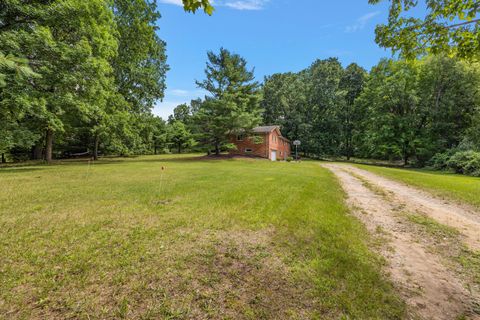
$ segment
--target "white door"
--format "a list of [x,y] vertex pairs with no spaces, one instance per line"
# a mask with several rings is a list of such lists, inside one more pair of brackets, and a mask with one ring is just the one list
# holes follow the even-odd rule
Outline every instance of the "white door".
[[276,161],[277,159],[277,152],[276,150],[272,150],[271,153],[271,161]]

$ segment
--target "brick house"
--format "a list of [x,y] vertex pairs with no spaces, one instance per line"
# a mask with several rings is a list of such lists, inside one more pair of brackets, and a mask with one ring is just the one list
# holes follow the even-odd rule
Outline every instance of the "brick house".
[[[236,149],[230,150],[230,154],[237,155],[262,157],[274,161],[280,159],[285,160],[286,158],[291,156],[291,148],[290,141],[282,136],[279,126],[260,126],[262,127],[257,127],[252,130],[254,136],[247,136],[244,134],[232,135],[230,138],[230,142],[236,146]],[[262,138],[257,140],[255,136]]]

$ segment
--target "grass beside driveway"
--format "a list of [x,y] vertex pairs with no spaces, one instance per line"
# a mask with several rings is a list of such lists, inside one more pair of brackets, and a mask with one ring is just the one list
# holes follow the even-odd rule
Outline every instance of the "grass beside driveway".
[[369,237],[361,224],[347,213],[342,190],[331,173],[314,162],[285,163],[251,160],[204,160],[187,156],[151,156],[131,159],[106,159],[92,165],[82,162],[50,166],[33,166],[0,169],[0,313],[7,318],[150,319],[334,319],[398,319],[404,316],[404,305],[381,273],[382,260],[368,250]]
[[355,165],[358,167],[394,180],[400,181],[423,189],[445,198],[467,203],[480,209],[480,178],[446,173],[435,171],[406,169],[364,165]]

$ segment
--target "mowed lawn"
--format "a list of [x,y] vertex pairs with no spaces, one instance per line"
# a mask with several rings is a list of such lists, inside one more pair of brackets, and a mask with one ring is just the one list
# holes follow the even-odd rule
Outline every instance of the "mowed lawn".
[[480,208],[480,178],[434,171],[393,168],[365,165],[355,165],[358,167],[386,177],[392,179],[400,181],[425,190],[430,191],[437,195],[445,198],[467,203],[475,207]]
[[381,271],[383,261],[368,250],[370,240],[361,224],[350,216],[344,203],[344,195],[332,174],[314,162],[296,163],[275,163],[258,160],[204,160],[190,156],[148,156],[131,159],[106,159],[89,166],[86,162],[0,169],[0,318],[77,319],[333,319],[395,319],[404,317],[404,306]]

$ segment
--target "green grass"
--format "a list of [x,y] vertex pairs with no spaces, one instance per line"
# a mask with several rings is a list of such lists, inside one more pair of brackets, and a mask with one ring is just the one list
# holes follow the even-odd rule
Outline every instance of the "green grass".
[[[420,227],[422,231],[434,238],[436,243],[441,245],[432,248],[438,253],[462,267],[454,271],[461,273],[467,280],[467,282],[478,285],[480,284],[480,252],[476,252],[463,245],[460,237],[461,235],[459,231],[449,226],[444,225],[429,217],[423,215],[406,213],[406,219]],[[476,312],[480,312],[480,310],[476,310]]]
[[410,222],[415,223],[423,227],[425,231],[434,237],[441,240],[444,239],[450,239],[458,237],[460,233],[457,229],[438,223],[437,221],[429,217],[419,214],[407,214],[407,218]]
[[433,192],[438,195],[445,198],[467,203],[476,207],[480,208],[480,178],[439,172],[426,170],[420,170],[380,167],[381,166],[356,165],[358,167],[389,178],[396,180]]
[[369,237],[362,225],[348,214],[342,191],[332,174],[315,163],[274,163],[266,161],[232,160],[204,160],[166,156],[152,156],[129,159],[106,159],[91,165],[81,162],[62,165],[0,168],[0,313],[7,318],[150,319],[182,319],[205,318],[242,319],[314,318],[323,319],[398,319],[405,315],[405,307],[381,272],[382,260],[368,250]]

